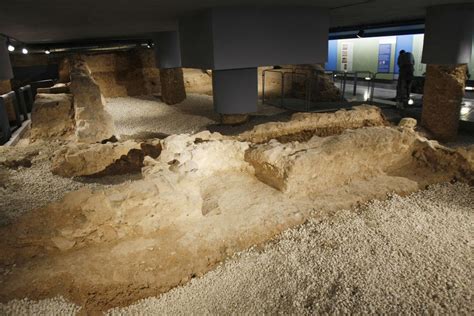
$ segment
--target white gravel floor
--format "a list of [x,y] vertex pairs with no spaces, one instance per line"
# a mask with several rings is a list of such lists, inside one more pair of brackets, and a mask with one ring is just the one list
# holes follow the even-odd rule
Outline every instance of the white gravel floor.
[[[252,249],[236,256],[201,278],[192,280],[188,285],[174,289],[158,298],[148,298],[128,307],[109,311],[110,315],[261,314],[365,313],[448,314],[473,314],[474,310],[471,299],[473,294],[472,276],[474,188],[460,183],[436,185],[407,197],[393,196],[385,202],[373,202],[354,211],[340,211],[311,221],[295,229],[284,232],[280,238],[260,249]],[[36,302],[28,301],[12,301],[7,304],[0,304],[0,315],[69,315],[75,313],[77,307],[60,299]]]
[[113,118],[117,129],[117,134],[121,136],[146,137],[153,136],[154,133],[172,134],[189,133],[198,132],[206,128],[207,125],[215,123],[219,121],[219,117],[213,110],[213,102],[211,96],[195,94],[189,94],[186,100],[180,104],[171,106],[161,102],[159,98],[151,96],[110,98],[107,99],[106,108]]

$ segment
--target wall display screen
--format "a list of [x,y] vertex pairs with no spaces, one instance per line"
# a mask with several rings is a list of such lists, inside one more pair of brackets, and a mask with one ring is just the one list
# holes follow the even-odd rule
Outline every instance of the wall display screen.
[[377,71],[383,73],[389,73],[390,71],[391,60],[392,44],[388,44],[386,43],[384,44],[379,44],[378,65],[378,67]]

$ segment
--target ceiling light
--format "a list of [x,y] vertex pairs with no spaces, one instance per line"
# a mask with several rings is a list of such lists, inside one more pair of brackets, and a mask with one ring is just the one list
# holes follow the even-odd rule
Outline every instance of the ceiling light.
[[370,81],[372,79],[369,77],[365,77],[365,80]]
[[365,31],[361,29],[362,30],[359,30],[358,34],[357,32],[357,37],[360,38],[364,37]]
[[16,49],[15,48],[11,43],[11,41],[8,37],[7,40],[7,45],[8,51],[12,52]]
[[48,49],[47,49],[43,52],[48,55],[52,52]]
[[23,49],[22,47],[22,53],[26,55],[27,53],[28,55],[28,50],[25,46]]
[[474,91],[474,87],[468,86],[467,87],[466,85],[465,90],[470,91]]
[[414,104],[414,100],[410,98],[408,101],[408,105],[413,105]]

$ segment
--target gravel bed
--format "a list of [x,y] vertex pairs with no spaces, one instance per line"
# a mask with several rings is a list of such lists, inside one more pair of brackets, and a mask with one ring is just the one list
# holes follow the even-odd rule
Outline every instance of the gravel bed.
[[383,202],[375,201],[354,211],[341,211],[328,217],[312,220],[306,224],[282,234],[280,239],[266,246],[261,250],[253,249],[241,254],[199,279],[194,279],[186,286],[174,289],[158,298],[148,298],[128,307],[109,311],[111,315],[242,314],[384,313],[409,313],[472,314],[472,238],[474,193],[473,188],[462,184],[442,184],[406,197],[394,196]]
[[216,123],[220,118],[213,110],[212,97],[205,95],[193,94],[189,94],[186,100],[180,104],[171,106],[161,102],[159,98],[151,96],[107,98],[106,108],[113,118],[116,126],[117,134],[121,136],[138,137],[152,137],[156,134],[174,134],[198,132],[206,128],[207,125]]
[[82,309],[78,306],[68,302],[62,297],[56,297],[56,298],[37,301],[30,300],[26,299],[18,300],[13,300],[5,304],[0,304],[0,314],[8,316],[31,315],[59,315],[64,316],[71,315],[75,315]]

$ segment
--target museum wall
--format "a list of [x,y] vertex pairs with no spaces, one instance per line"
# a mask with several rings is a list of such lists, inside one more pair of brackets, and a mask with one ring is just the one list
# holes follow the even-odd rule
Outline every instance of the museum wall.
[[[422,76],[426,71],[426,64],[421,63],[423,47],[424,34],[416,34],[412,35],[408,35],[381,37],[376,37],[351,39],[329,40],[328,58],[329,62],[325,64],[327,70],[336,70],[343,71],[342,60],[342,46],[345,42],[350,44],[352,52],[352,66],[350,71],[370,71],[374,73],[378,71],[379,51],[379,45],[385,43],[392,43],[390,61],[390,72],[397,72],[395,65],[399,50],[404,49],[413,53],[415,61],[415,76]],[[468,67],[470,74],[474,73],[474,47],[472,57]],[[383,75],[378,78],[387,79],[392,79],[392,75]],[[400,45],[401,42],[407,43],[407,45]]]

